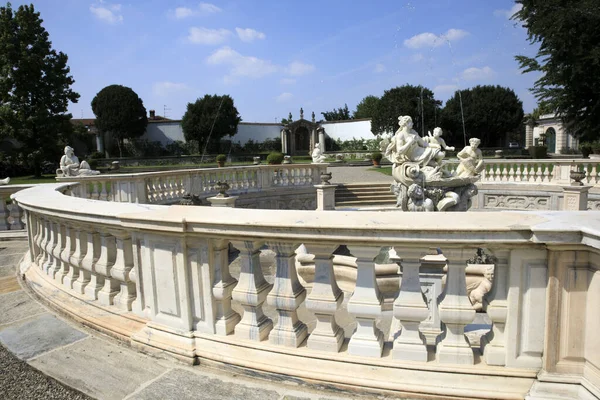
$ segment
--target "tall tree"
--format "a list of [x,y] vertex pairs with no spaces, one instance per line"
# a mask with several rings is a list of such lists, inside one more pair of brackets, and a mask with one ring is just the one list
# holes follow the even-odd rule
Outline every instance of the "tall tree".
[[9,3],[4,7],[0,7],[0,135],[14,137],[22,146],[19,151],[21,157],[28,162],[37,176],[41,175],[41,162],[55,160],[60,153],[60,146],[72,128],[69,122],[72,116],[66,112],[69,102],[77,103],[80,95],[72,90],[71,86],[74,82],[67,64],[68,56],[52,49],[48,33],[42,25],[43,21],[32,5],[21,5],[15,13]]
[[404,115],[412,116],[415,130],[420,133],[423,131],[423,122],[425,125],[425,131],[432,130],[435,126],[437,110],[442,103],[434,98],[434,94],[430,89],[420,86],[404,85],[404,86],[393,88],[385,91],[378,104],[377,110],[372,119],[371,128],[373,134],[378,134],[386,132],[395,132],[398,128],[398,117]]
[[236,135],[237,127],[241,119],[232,99],[229,95],[207,95],[202,98],[198,98],[194,103],[188,103],[186,112],[182,119],[182,127],[186,141],[193,140],[197,140],[200,144],[200,148],[212,151],[218,148],[218,143],[223,137]]
[[600,70],[600,6],[597,0],[546,0],[542,1],[532,0],[516,0],[523,7],[512,18],[522,21],[527,30],[530,43],[540,44],[536,57],[516,56],[524,73],[531,72],[541,73],[532,90],[541,104],[549,107],[560,115],[567,129],[577,135],[589,140],[600,139],[600,80],[597,75]]
[[139,97],[131,88],[120,85],[110,85],[100,90],[91,102],[92,109],[96,117],[96,127],[102,132],[109,133],[117,142],[119,149],[120,157],[122,157],[123,139],[130,139],[142,136],[145,132],[148,121],[145,108],[142,101]]
[[358,104],[353,114],[353,118],[356,119],[369,118],[373,118],[376,113],[378,109],[380,99],[377,96],[369,95],[362,99]]
[[326,121],[331,121],[348,120],[352,119],[347,104],[345,104],[343,108],[334,109],[334,110],[327,112],[321,112]]
[[[506,87],[486,85],[460,91],[460,96],[458,91],[447,101],[442,113],[441,126],[444,130],[448,142],[453,143],[457,146],[464,145],[465,141],[463,137],[463,124],[462,120],[464,115],[464,128],[468,139],[475,136],[481,139],[481,146],[494,147],[504,147],[507,136],[519,130],[523,122],[524,113],[522,103],[512,89]],[[461,114],[461,95],[463,108]]]

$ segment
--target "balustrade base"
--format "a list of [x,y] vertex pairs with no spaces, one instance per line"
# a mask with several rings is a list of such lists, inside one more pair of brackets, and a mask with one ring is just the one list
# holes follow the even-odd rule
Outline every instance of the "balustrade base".
[[184,332],[172,330],[166,327],[148,322],[145,327],[131,336],[131,346],[135,349],[145,351],[151,349],[155,349],[164,352],[187,364],[197,364],[196,351],[196,343],[192,332]]

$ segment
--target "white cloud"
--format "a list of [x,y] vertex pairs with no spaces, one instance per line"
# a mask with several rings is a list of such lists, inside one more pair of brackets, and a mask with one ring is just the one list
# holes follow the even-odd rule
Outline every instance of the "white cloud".
[[312,72],[316,69],[314,65],[302,63],[302,62],[295,61],[291,63],[290,63],[286,69],[286,71],[289,75],[294,76],[299,76],[307,74]]
[[250,28],[243,29],[238,27],[235,28],[235,29],[240,39],[241,40],[245,42],[251,42],[255,40],[259,39],[261,40],[266,38],[266,35],[263,33]]
[[101,0],[99,5],[91,5],[89,9],[95,17],[104,22],[111,24],[115,24],[123,21],[123,17],[121,13],[121,4],[114,4],[110,5],[102,1]]
[[232,35],[231,31],[224,29],[211,29],[205,28],[193,27],[189,29],[188,39],[191,43],[198,44],[211,45],[215,45],[220,44],[224,42]]
[[469,33],[463,30],[459,29],[449,29],[446,33],[438,35],[430,32],[425,32],[414,36],[404,41],[404,45],[407,47],[416,49],[426,47],[438,47],[444,45],[448,41],[456,41],[466,37]]
[[207,58],[206,62],[211,65],[225,65],[230,67],[229,73],[225,78],[226,82],[234,82],[236,77],[242,77],[259,78],[273,73],[279,70],[278,66],[271,63],[271,61],[261,59],[251,56],[245,56],[226,46],[215,51]]
[[283,92],[285,93],[282,93],[275,98],[276,102],[280,103],[289,101],[290,100],[293,98],[293,94],[288,92]]
[[173,11],[168,11],[177,19],[182,19],[190,17],[204,15],[208,15],[222,11],[222,9],[213,4],[207,3],[200,3],[196,9],[185,7],[178,7]]
[[520,4],[515,4],[511,9],[507,10],[503,9],[499,9],[494,11],[494,15],[497,16],[506,17],[504,18],[510,19],[514,14],[522,9],[522,5]]
[[194,10],[184,7],[179,7],[175,9],[175,18],[180,19],[181,19],[192,16],[195,14]]
[[433,89],[434,93],[438,94],[443,93],[452,93],[459,89],[457,85],[449,84],[445,84],[447,85],[439,85],[437,86]]
[[159,96],[166,96],[170,94],[176,93],[188,90],[188,86],[182,83],[177,83],[166,81],[162,82],[157,82],[153,84],[152,90],[154,95]]
[[421,53],[416,53],[410,57],[410,61],[413,62],[419,62],[425,59],[424,55]]
[[222,10],[222,9],[215,5],[210,3],[200,3],[199,6],[200,11],[205,14],[211,14],[215,13],[223,11]]
[[377,73],[381,73],[385,71],[386,69],[386,67],[382,64],[379,63],[375,65],[374,72]]
[[462,72],[461,76],[463,80],[470,80],[468,81],[477,80],[485,80],[490,78],[494,76],[495,72],[488,66],[484,66],[486,67],[480,68],[472,67],[467,69]]
[[280,80],[280,84],[289,85],[295,84],[296,83],[296,79],[290,78],[283,78]]

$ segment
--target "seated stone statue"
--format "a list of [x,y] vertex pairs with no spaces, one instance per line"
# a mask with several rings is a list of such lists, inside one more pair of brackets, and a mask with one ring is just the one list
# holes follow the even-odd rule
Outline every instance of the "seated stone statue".
[[430,131],[428,132],[429,136],[425,137],[424,140],[429,143],[429,147],[436,148],[440,149],[435,158],[437,164],[440,165],[445,156],[445,151],[454,151],[456,147],[447,146],[446,142],[441,136],[443,132],[442,128],[436,127],[433,132],[433,136]]
[[316,144],[314,149],[312,153],[312,163],[321,163],[325,162],[326,157],[322,153],[319,144]]
[[0,180],[0,185],[5,185],[9,184],[10,180],[10,177],[7,177],[7,178]]
[[78,176],[85,176],[96,175],[100,174],[100,171],[92,170],[89,164],[85,161],[79,162],[78,158],[74,155],[74,151],[72,147],[66,146],[64,150],[65,155],[63,155],[60,161],[60,167],[57,171],[57,176],[65,176],[69,177]]
[[467,146],[457,154],[457,158],[461,161],[456,171],[456,176],[461,177],[471,177],[479,175],[484,168],[482,152],[477,148],[481,142],[480,139],[474,138],[469,139],[469,146]]

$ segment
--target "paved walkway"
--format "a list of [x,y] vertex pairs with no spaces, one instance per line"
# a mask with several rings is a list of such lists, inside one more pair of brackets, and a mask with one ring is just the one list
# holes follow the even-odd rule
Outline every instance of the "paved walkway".
[[285,399],[328,399],[373,398],[368,396],[328,391],[315,386],[301,386],[291,380],[278,382],[255,377],[251,379],[234,368],[221,370],[198,366],[190,367],[169,359],[158,359],[132,350],[126,346],[78,324],[60,318],[30,297],[29,293],[21,288],[17,280],[15,267],[27,249],[27,242],[23,239],[5,240],[0,232],[0,344],[0,399],[85,399],[89,397],[101,399],[212,399],[278,400]]

